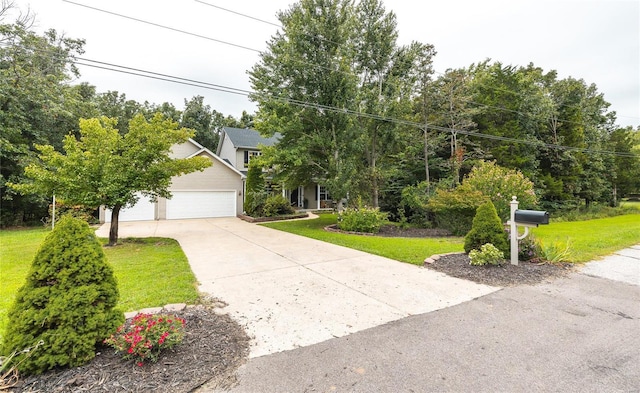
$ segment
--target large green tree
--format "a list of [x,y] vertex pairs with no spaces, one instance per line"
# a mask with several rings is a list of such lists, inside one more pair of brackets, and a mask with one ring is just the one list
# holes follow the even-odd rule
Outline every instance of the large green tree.
[[254,93],[251,98],[258,102],[257,128],[268,133],[278,131],[283,135],[276,148],[267,149],[265,155],[280,169],[279,176],[289,187],[304,184],[311,179],[324,182],[332,195],[339,200],[348,195],[361,194],[376,207],[385,182],[393,176],[395,161],[392,157],[404,147],[406,126],[392,120],[412,117],[412,98],[421,72],[429,71],[433,46],[415,43],[405,46],[397,45],[397,24],[395,14],[386,11],[380,0],[364,0],[357,2],[338,0],[302,0],[278,15],[284,28],[273,37],[267,50],[250,72]]
[[140,113],[130,121],[127,134],[121,135],[116,127],[116,120],[105,117],[80,120],[80,139],[70,135],[64,139],[64,154],[58,152],[50,145],[37,145],[41,162],[30,164],[24,171],[30,181],[10,186],[23,193],[35,193],[48,196],[54,194],[66,203],[96,208],[102,205],[112,210],[109,245],[116,245],[118,237],[118,219],[120,210],[133,205],[137,202],[140,194],[154,198],[171,196],[169,188],[172,177],[206,168],[211,165],[211,160],[203,157],[196,157],[185,159],[174,159],[170,157],[170,149],[175,144],[184,142],[193,135],[193,131],[185,128],[178,128],[178,124],[157,114],[149,121]]
[[331,195],[341,200],[351,188],[359,163],[358,135],[355,131],[353,117],[340,109],[352,110],[356,107],[355,98],[358,79],[352,71],[353,57],[352,37],[353,15],[351,3],[345,0],[302,0],[277,16],[283,27],[268,43],[267,50],[262,53],[259,61],[249,72],[254,93],[250,97],[259,104],[255,128],[269,134],[279,131],[282,135],[277,149],[265,149],[265,154],[280,168],[279,178],[289,187],[304,184],[314,178],[325,183]]
[[[49,144],[60,146],[61,136],[77,128],[78,113],[88,113],[90,104],[85,101],[87,91],[81,86],[69,86],[68,82],[79,75],[72,63],[75,56],[82,53],[83,41],[62,37],[52,29],[40,35],[30,31],[30,18],[21,18],[10,23],[5,23],[12,8],[10,3],[0,10],[0,163],[0,202],[2,206],[0,213],[0,225],[22,224],[26,221],[36,221],[46,210],[47,204],[39,197],[19,195],[8,188],[5,183],[22,181],[24,168],[35,156],[34,144]],[[70,124],[75,124],[74,128],[68,128]]]

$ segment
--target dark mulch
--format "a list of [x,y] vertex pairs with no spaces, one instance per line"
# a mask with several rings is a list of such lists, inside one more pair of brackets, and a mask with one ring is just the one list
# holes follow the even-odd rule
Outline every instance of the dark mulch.
[[394,225],[383,225],[377,235],[387,237],[444,237],[451,236],[451,232],[447,230],[443,229],[435,228],[402,228],[398,226]]
[[20,385],[14,388],[11,392],[44,392],[48,393],[85,392],[155,392],[160,393],[193,392],[205,384],[209,388],[229,388],[237,383],[235,372],[239,366],[245,362],[249,352],[249,338],[241,327],[227,315],[217,315],[211,307],[197,306],[174,313],[186,320],[184,342],[161,353],[158,362],[137,366],[133,360],[124,360],[109,347],[102,348],[95,358],[87,365],[70,369],[56,370],[34,377],[28,377],[20,381]]
[[511,265],[507,260],[503,265],[471,266],[468,255],[461,253],[455,254],[443,255],[432,263],[425,263],[426,267],[446,274],[451,276],[468,280],[487,285],[505,287],[525,284],[532,285],[556,278],[563,277],[574,270],[574,265],[569,263],[557,263],[557,264],[520,261],[518,265]]

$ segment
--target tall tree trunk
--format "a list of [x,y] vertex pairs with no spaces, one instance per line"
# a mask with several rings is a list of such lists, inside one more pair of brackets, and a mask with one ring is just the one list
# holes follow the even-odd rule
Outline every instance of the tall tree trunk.
[[427,194],[430,194],[430,178],[429,161],[428,136],[428,130],[427,123],[425,120],[425,126],[423,135],[424,141],[424,153],[425,167],[425,171],[427,187],[426,188]]
[[108,246],[114,246],[117,244],[118,238],[119,213],[121,208],[121,204],[116,204],[112,210],[110,227],[109,236],[109,241]]
[[372,185],[372,200],[373,208],[379,208],[379,190],[377,170],[376,165],[377,165],[376,158],[377,153],[376,149],[377,137],[377,127],[375,132],[374,132],[372,144],[371,163]]

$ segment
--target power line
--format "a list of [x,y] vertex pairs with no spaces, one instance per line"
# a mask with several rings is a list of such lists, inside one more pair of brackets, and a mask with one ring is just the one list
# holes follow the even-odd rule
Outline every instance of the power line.
[[[263,23],[272,26],[285,30],[282,25],[271,22],[249,15],[245,13],[218,6],[201,0],[193,0],[196,2],[230,13],[249,19]],[[471,101],[465,101],[473,104],[485,107],[514,113],[525,116],[532,117],[534,115],[501,107],[499,107],[478,103]],[[480,84],[481,86],[489,88],[495,91],[500,91],[516,95],[521,98],[524,97],[524,93],[490,85]],[[577,124],[585,126],[587,124],[570,120],[556,119],[557,121],[565,123]],[[305,35],[335,44],[336,43],[323,37],[313,36],[309,34],[305,34]],[[576,105],[564,105],[565,107],[583,109]],[[433,73],[446,76],[446,72],[441,72],[433,70]],[[618,115],[618,116],[627,118],[640,119],[640,118],[636,117]],[[397,88],[397,85],[387,82],[387,84]],[[546,120],[552,120],[551,118]]]
[[180,33],[227,45],[254,52],[261,53],[261,51],[256,49],[233,43],[194,33],[164,25],[121,14],[106,10],[71,1],[72,0],[61,0],[64,2],[108,14],[126,19],[145,24],[164,29],[171,31]]
[[[346,114],[374,120],[382,121],[424,129],[426,124],[353,110],[299,100],[286,97],[282,97],[205,82],[120,65],[77,57],[70,61],[75,64],[142,77],[191,86],[233,94],[248,96],[253,94],[263,98],[272,99],[299,106],[314,109]],[[599,150],[544,143],[539,141],[535,141],[485,134],[474,131],[461,130],[428,124],[427,128],[441,132],[454,133],[487,139],[535,146],[568,151],[576,151],[593,154],[603,154],[624,157],[635,157],[639,155],[633,153]],[[35,51],[44,53],[52,58],[55,54],[51,51],[29,48]],[[11,47],[18,46],[0,42],[0,46]]]

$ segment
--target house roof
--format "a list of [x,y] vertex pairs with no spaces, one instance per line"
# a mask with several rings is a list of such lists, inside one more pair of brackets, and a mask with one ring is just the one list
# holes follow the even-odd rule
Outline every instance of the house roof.
[[277,143],[281,136],[281,134],[276,132],[272,137],[268,138],[262,137],[258,131],[251,129],[243,129],[228,127],[223,127],[223,131],[229,138],[236,149],[240,148],[257,149],[259,145],[272,146]]
[[246,176],[246,174],[242,172],[237,170],[228,160],[224,160],[214,153],[194,140],[190,138],[187,140],[199,149],[199,150],[190,155],[186,158],[194,157],[204,153],[210,156],[231,170],[239,175],[244,179]]

